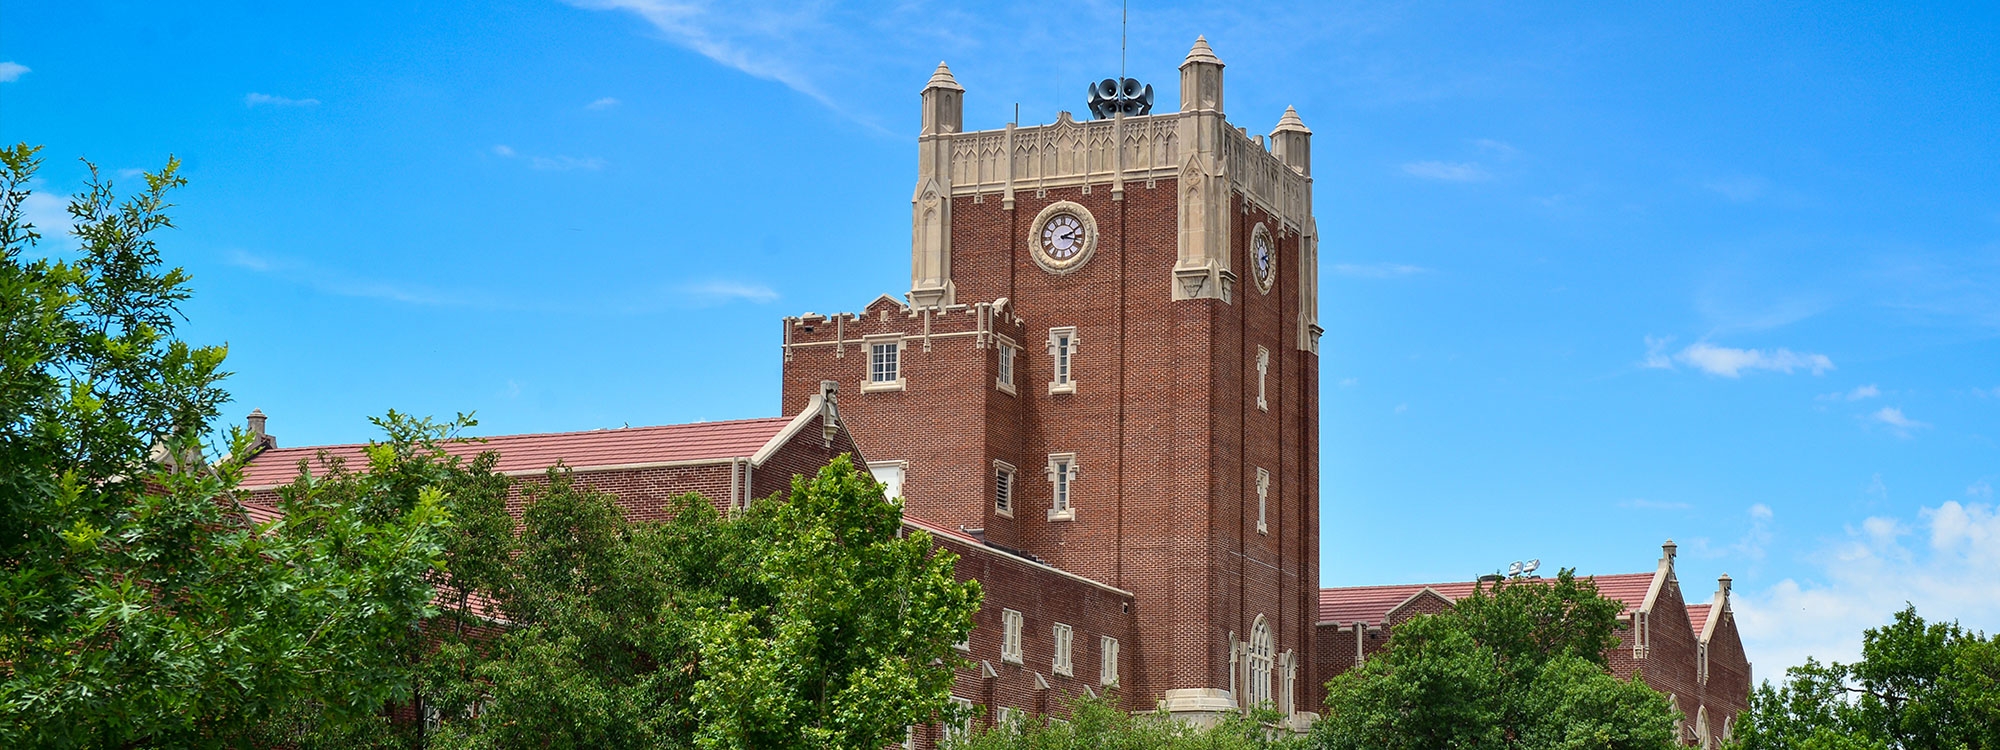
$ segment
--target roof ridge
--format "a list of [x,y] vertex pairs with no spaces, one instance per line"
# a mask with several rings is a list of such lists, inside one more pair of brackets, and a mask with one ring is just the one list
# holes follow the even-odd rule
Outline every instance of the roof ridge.
[[[511,433],[494,435],[463,436],[442,442],[476,442],[510,438],[552,437],[557,436],[624,433],[628,434],[643,431],[654,431],[667,429],[733,425],[773,421],[790,421],[790,417],[773,416],[737,419],[669,424],[536,432]],[[266,449],[257,455],[262,456],[278,453],[350,448],[364,448],[379,441],[370,442],[308,445]]]

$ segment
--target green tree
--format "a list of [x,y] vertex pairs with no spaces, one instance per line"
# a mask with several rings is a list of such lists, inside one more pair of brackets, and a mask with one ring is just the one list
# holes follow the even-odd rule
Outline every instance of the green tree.
[[[0,466],[0,717],[0,747],[237,746],[308,724],[318,732],[377,725],[383,706],[407,693],[411,681],[397,676],[412,630],[428,611],[432,573],[448,523],[439,490],[382,487],[375,476],[288,492],[283,522],[252,529],[235,503],[238,460],[203,461],[201,437],[223,401],[222,347],[194,347],[174,337],[177,304],[189,297],[185,272],[164,269],[152,233],[169,227],[167,193],[184,184],[172,159],[123,202],[92,166],[88,185],[68,206],[80,247],[73,260],[28,257],[40,236],[21,216],[39,149],[20,145],[0,150]],[[370,448],[371,471],[436,448],[420,439]],[[229,456],[245,456],[250,440],[238,431],[229,442]]]
[[1386,651],[1328,683],[1327,716],[1313,728],[1311,746],[1333,750],[1444,750],[1477,748],[1659,750],[1677,747],[1672,709],[1665,697],[1635,680],[1621,680],[1608,673],[1603,653],[1617,642],[1619,604],[1598,594],[1594,584],[1565,569],[1553,580],[1505,580],[1462,600],[1445,613],[1419,616],[1396,626]]
[[1734,747],[1749,750],[1880,748],[1909,749],[2000,750],[2000,637],[1989,638],[1953,623],[1928,623],[1908,606],[1889,625],[1864,631],[1862,660],[1853,664],[1822,664],[1814,660],[1789,670],[1782,685],[1762,684],[1734,728]]
[[901,739],[906,726],[933,721],[949,710],[949,690],[958,658],[950,647],[968,631],[979,600],[978,585],[953,579],[954,555],[934,548],[927,534],[903,532],[900,508],[843,456],[811,478],[795,478],[789,498],[770,498],[729,519],[697,495],[680,498],[668,523],[628,523],[611,496],[577,486],[561,469],[530,485],[521,527],[505,544],[490,544],[505,571],[495,590],[505,625],[446,642],[427,664],[424,699],[441,719],[434,739],[439,746],[512,747],[545,744],[610,747],[802,748],[879,748]]
[[1024,717],[1009,725],[998,725],[975,732],[945,746],[946,750],[1287,750],[1304,747],[1305,738],[1268,726],[1280,717],[1272,710],[1229,716],[1214,725],[1203,726],[1175,719],[1165,712],[1135,715],[1118,708],[1115,697],[1094,698],[1085,696],[1072,702],[1067,720],[1050,722],[1047,717]]

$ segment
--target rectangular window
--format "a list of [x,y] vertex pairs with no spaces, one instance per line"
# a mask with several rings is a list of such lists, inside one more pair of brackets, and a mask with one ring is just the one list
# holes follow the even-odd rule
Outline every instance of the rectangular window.
[[1016,472],[1016,468],[1010,464],[995,460],[994,511],[999,515],[1007,517],[1013,517],[1013,502],[1012,491],[1014,487]]
[[1003,636],[1001,654],[1003,662],[1018,664],[1023,664],[1023,646],[1022,642],[1023,634],[1023,616],[1020,612],[1006,608],[1003,612]]
[[1073,492],[1077,471],[1075,453],[1059,453],[1049,455],[1046,471],[1047,476],[1052,485],[1052,501],[1047,520],[1073,520],[1075,511],[1074,496]]
[[996,389],[1011,394],[1016,394],[1015,379],[1015,361],[1019,348],[1011,341],[1001,336],[998,340],[997,348],[996,377]]
[[1062,393],[1074,393],[1076,388],[1074,376],[1074,360],[1077,349],[1078,339],[1075,327],[1051,328],[1049,334],[1048,347],[1052,363],[1052,378],[1048,389],[1051,394]]
[[973,725],[974,714],[972,700],[952,695],[950,699],[952,706],[963,715],[956,719],[947,719],[941,726],[941,740],[947,742],[969,736]]
[[1256,403],[1258,410],[1268,410],[1268,402],[1266,396],[1266,384],[1270,361],[1270,352],[1260,345],[1257,350],[1256,366],[1258,373],[1258,393]]
[[863,392],[891,391],[904,389],[906,382],[903,377],[900,366],[901,334],[891,334],[884,336],[871,336],[866,339],[869,355],[867,380],[863,385]]
[[1118,654],[1119,644],[1117,640],[1109,636],[1101,636],[1100,641],[1100,684],[1107,686],[1117,685],[1119,681],[1118,662]]
[[1071,648],[1073,637],[1073,628],[1066,624],[1055,624],[1054,629],[1055,650],[1052,665],[1052,670],[1056,675],[1073,676],[1073,669],[1071,655]]
[[1268,530],[1267,521],[1267,515],[1270,480],[1270,476],[1266,469],[1258,468],[1256,472],[1256,489],[1258,497],[1258,507],[1257,530],[1258,534],[1266,534]]
[[884,485],[884,497],[891,500],[903,498],[903,486],[907,465],[905,461],[880,461],[878,462],[869,462],[867,466],[870,473],[876,481]]
[[1020,716],[1020,711],[1010,707],[1001,707],[996,710],[996,716],[995,727],[1004,730],[1013,729]]

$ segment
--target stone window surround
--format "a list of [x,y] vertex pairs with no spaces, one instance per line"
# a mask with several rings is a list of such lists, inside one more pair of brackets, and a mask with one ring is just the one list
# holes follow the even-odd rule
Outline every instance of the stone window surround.
[[1069,625],[1057,622],[1053,627],[1053,634],[1055,645],[1051,669],[1054,674],[1066,676],[1073,676],[1073,664],[1072,653],[1074,634],[1073,628]]
[[[1078,472],[1076,453],[1053,453],[1048,456],[1045,474],[1052,487],[1051,506],[1047,513],[1047,521],[1067,521],[1075,519],[1076,508],[1074,487]],[[1064,476],[1058,476],[1059,470]]]
[[1260,344],[1257,348],[1256,365],[1258,373],[1258,393],[1256,402],[1257,408],[1261,411],[1268,411],[1267,388],[1266,388],[1268,372],[1270,363],[1270,352]]
[[893,469],[897,475],[893,490],[893,494],[885,487],[885,498],[894,501],[904,495],[902,488],[908,477],[908,460],[885,460],[867,462],[865,467],[869,473],[870,477],[883,484],[890,484],[881,479],[875,472],[879,469]]
[[[1018,469],[1010,463],[997,459],[993,461],[994,469],[994,509],[996,514],[1008,518],[1014,518],[1015,492],[1019,477]],[[1001,479],[1004,473],[1005,479]]]
[[1270,473],[1261,467],[1256,469],[1256,487],[1258,498],[1257,534],[1263,535],[1268,533],[1268,526],[1267,522],[1269,491],[1271,480]]
[[1009,337],[996,333],[996,374],[995,385],[996,389],[1009,395],[1018,395],[1015,382],[1018,378],[1018,355],[1021,347]]
[[969,699],[953,695],[949,698],[953,706],[964,710],[966,715],[964,719],[955,726],[949,722],[941,724],[940,739],[946,741],[959,737],[969,735],[972,729],[973,721],[972,710],[974,703]]
[[1003,662],[1019,665],[1023,664],[1023,641],[1024,619],[1021,612],[1011,609],[1003,609],[1002,614],[1003,629],[1001,647],[1001,658]]
[[[863,337],[864,346],[868,356],[868,366],[861,388],[862,393],[901,391],[907,389],[907,381],[904,371],[902,359],[903,349],[903,335],[899,333],[874,335]],[[880,382],[874,381],[874,358],[875,346],[885,344],[893,345],[896,350],[896,376],[894,380]]]
[[1099,679],[1100,685],[1109,686],[1115,686],[1119,683],[1118,664],[1118,649],[1119,645],[1117,639],[1110,636],[1100,636],[1100,672]]
[[[1049,384],[1049,394],[1075,394],[1077,387],[1075,373],[1075,356],[1079,349],[1080,339],[1075,326],[1062,326],[1049,329],[1047,346],[1051,361],[1052,378]],[[1066,351],[1059,351],[1059,343],[1065,336],[1067,340]]]

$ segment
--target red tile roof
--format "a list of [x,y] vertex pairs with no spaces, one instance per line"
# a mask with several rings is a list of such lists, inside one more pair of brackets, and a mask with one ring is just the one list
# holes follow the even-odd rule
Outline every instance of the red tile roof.
[[[791,417],[767,418],[646,427],[488,437],[479,442],[448,443],[443,447],[451,454],[469,457],[491,450],[501,454],[496,470],[505,473],[535,473],[561,462],[572,469],[750,457],[786,427]],[[360,469],[365,462],[362,444],[271,449],[255,456],[245,468],[241,486],[247,489],[270,488],[288,483],[297,477],[299,461],[309,460],[316,474],[322,470],[316,456],[322,450],[344,459],[351,469]]]
[[[1319,593],[1319,621],[1347,625],[1359,621],[1378,627],[1387,614],[1397,606],[1427,588],[1453,601],[1472,595],[1476,584],[1472,582],[1438,583],[1330,588],[1321,589]],[[1642,605],[1651,585],[1653,573],[1592,576],[1601,595],[1625,603],[1625,613],[1629,613]]]
[[1699,605],[1690,605],[1686,607],[1692,627],[1696,635],[1700,637],[1711,612],[1713,604],[1703,604]]

